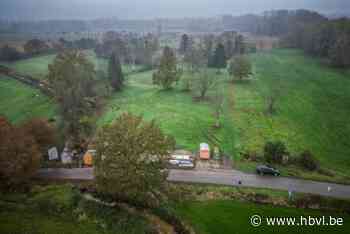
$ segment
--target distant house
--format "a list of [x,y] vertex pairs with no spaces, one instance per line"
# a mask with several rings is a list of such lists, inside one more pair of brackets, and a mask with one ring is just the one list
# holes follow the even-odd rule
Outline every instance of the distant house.
[[199,152],[200,159],[205,160],[209,160],[210,158],[210,149],[208,144],[206,143],[201,143],[200,146],[200,154]]

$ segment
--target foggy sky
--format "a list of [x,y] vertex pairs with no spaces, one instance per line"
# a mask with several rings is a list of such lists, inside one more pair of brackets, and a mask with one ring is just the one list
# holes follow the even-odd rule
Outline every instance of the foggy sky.
[[215,16],[225,14],[231,14],[236,15],[248,13],[260,13],[266,10],[279,9],[306,9],[315,10],[323,13],[350,12],[350,0],[0,0],[0,18],[8,18],[18,20],[30,20],[51,19],[82,19],[105,18],[115,17],[129,19],[138,19],[162,17],[178,17]]

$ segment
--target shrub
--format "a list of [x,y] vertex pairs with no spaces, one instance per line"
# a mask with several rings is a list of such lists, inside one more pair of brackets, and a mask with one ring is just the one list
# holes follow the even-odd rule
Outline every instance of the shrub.
[[85,220],[83,219],[93,220],[97,224],[107,230],[110,230],[111,233],[120,233],[122,229],[124,231],[121,233],[144,233],[151,234],[156,233],[154,229],[141,214],[130,212],[127,208],[120,206],[110,207],[94,201],[83,199],[81,199],[79,203],[78,207],[75,211],[75,215],[78,216],[78,220]]
[[314,157],[312,153],[308,151],[304,151],[300,156],[300,162],[303,167],[308,170],[313,171],[318,170],[319,168],[319,164],[318,160]]
[[243,153],[243,155],[244,159],[249,161],[256,162],[260,161],[261,160],[261,156],[259,156],[256,152],[252,151],[251,152],[247,152]]
[[174,210],[174,209],[167,205],[161,205],[161,206],[152,210],[154,214],[160,217],[165,221],[170,224],[174,227],[176,233],[183,234],[188,234],[193,233],[190,227],[185,224],[179,217]]
[[324,203],[324,199],[319,195],[309,194],[304,194],[306,195],[301,195],[301,196],[296,198],[294,202],[295,206],[299,208],[308,208],[315,207],[319,208],[322,207],[322,203]]
[[336,174],[332,171],[327,169],[321,168],[319,168],[318,171],[319,174],[324,175],[331,177],[334,177],[335,175]]
[[277,142],[267,142],[264,148],[264,156],[265,160],[269,163],[282,163],[283,161],[283,156],[289,154],[284,143],[280,141],[275,141]]

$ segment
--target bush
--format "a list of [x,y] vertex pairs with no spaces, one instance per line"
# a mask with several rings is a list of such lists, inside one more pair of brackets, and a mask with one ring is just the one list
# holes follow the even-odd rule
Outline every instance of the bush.
[[321,168],[319,168],[318,171],[319,174],[324,175],[331,177],[334,177],[335,175],[336,174],[332,171],[327,169]]
[[79,203],[78,207],[75,211],[75,215],[79,217],[78,220],[86,220],[84,219],[92,220],[104,229],[109,230],[114,233],[119,233],[123,231],[122,233],[156,233],[154,229],[141,214],[131,213],[125,208],[117,206],[115,207],[109,207],[91,200],[81,199]]
[[283,156],[287,155],[289,154],[284,143],[280,141],[275,141],[277,142],[267,142],[264,148],[264,156],[265,160],[269,163],[279,163],[279,164],[283,162]]
[[310,171],[314,171],[319,169],[319,164],[318,160],[314,157],[312,153],[308,151],[304,151],[300,156],[300,162],[302,166],[306,169]]
[[243,153],[243,158],[248,161],[257,162],[261,160],[261,156],[259,156],[256,152],[252,151],[253,152],[247,152]]
[[317,206],[320,207],[321,199],[322,198],[318,195],[307,194],[305,195],[300,196],[302,197],[297,197],[294,202],[295,206],[298,208],[309,208],[313,206]]
[[159,207],[154,209],[153,208],[153,213],[159,217],[160,217],[165,221],[170,224],[174,227],[176,233],[183,234],[188,234],[192,233],[191,228],[184,223],[178,216],[174,210],[174,209],[167,205],[163,205]]

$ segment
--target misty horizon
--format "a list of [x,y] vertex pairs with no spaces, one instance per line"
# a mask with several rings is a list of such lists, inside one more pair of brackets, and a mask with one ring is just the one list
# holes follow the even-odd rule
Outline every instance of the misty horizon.
[[285,0],[269,0],[265,1],[255,0],[230,0],[219,0],[215,1],[205,0],[194,0],[190,1],[180,0],[149,0],[145,1],[141,0],[130,0],[127,2],[108,0],[63,0],[59,1],[31,0],[2,0],[0,4],[1,19],[18,20],[52,20],[75,19],[88,20],[100,18],[139,19],[171,18],[213,17],[227,14],[234,15],[242,15],[251,13],[255,14],[259,14],[265,11],[283,9],[291,10],[302,9],[312,10],[324,14],[347,13],[350,8],[350,2],[346,0],[336,0],[332,1],[322,0],[296,0],[292,2]]

